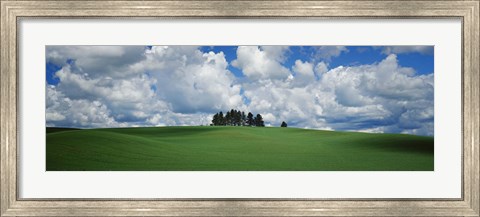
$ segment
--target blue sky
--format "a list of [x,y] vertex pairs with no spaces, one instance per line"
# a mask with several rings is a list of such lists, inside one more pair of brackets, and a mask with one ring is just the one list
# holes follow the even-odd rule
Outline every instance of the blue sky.
[[47,106],[46,110],[47,126],[91,128],[100,127],[197,125],[209,125],[213,113],[235,109],[262,114],[267,125],[278,126],[283,120],[293,127],[319,129],[371,132],[403,133],[423,135],[433,135],[433,96],[434,48],[430,46],[46,46],[46,57]]

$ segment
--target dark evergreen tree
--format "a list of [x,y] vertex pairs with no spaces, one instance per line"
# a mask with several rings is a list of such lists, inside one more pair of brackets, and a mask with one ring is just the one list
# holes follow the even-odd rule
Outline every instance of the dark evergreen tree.
[[253,115],[250,111],[247,116],[247,125],[250,126],[254,126],[254,120]]
[[225,121],[227,126],[230,126],[231,124],[231,114],[228,110],[225,116]]
[[281,124],[281,127],[287,127],[287,123],[283,121]]
[[223,113],[220,111],[218,118],[220,127],[221,126],[224,126],[225,125],[225,121]]
[[236,126],[235,118],[236,119],[235,117],[236,115],[236,110],[232,109],[231,110],[230,112],[231,116],[231,124],[232,126]]
[[[251,126],[264,127],[265,125],[263,118],[261,114],[257,114],[254,118],[254,116],[250,111],[247,116],[246,114],[245,116],[245,112],[237,110],[231,109],[231,110],[227,112],[225,116],[224,115],[222,111],[213,115],[212,122],[211,126]],[[286,122],[282,122],[282,127],[286,127]]]
[[242,118],[241,113],[240,111],[235,111],[235,125],[237,126],[241,126],[241,122]]
[[212,121],[212,125],[214,126],[218,126],[219,125],[219,121],[218,118],[219,114],[217,112],[213,117]]
[[257,114],[254,120],[255,122],[255,126],[259,127],[263,127],[265,126],[264,124],[263,117],[259,114]]

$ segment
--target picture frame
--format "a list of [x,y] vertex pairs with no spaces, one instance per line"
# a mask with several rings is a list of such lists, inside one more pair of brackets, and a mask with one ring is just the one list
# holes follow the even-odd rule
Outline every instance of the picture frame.
[[[0,216],[201,216],[370,216],[480,216],[480,177],[479,168],[480,104],[479,1],[457,1],[453,0],[439,1],[261,1],[74,1],[19,1],[1,0],[1,49],[0,100],[1,104],[0,123],[1,160],[0,169],[1,176],[0,189],[1,197]],[[148,200],[121,198],[100,200],[86,198],[75,200],[41,199],[19,199],[18,179],[19,133],[18,120],[20,115],[19,110],[18,35],[18,20],[37,17],[54,18],[125,18],[132,19],[136,17],[151,18],[237,18],[241,19],[284,18],[306,19],[319,18],[344,18],[351,19],[374,18],[390,19],[395,18],[431,18],[438,19],[455,17],[462,19],[462,185],[462,195],[461,199],[338,199],[241,199],[237,198],[223,199],[158,199]]]

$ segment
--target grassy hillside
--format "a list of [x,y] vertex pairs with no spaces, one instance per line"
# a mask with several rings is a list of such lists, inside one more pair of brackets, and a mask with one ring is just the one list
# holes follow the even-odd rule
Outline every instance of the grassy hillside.
[[81,129],[73,128],[66,128],[52,127],[48,127],[47,126],[46,131],[47,134],[52,133],[67,131],[79,130]]
[[293,128],[208,127],[152,127],[150,128],[127,128],[76,130],[47,130],[47,159],[46,166],[48,171],[88,170],[93,171],[119,170],[124,171],[146,171],[150,170],[163,171],[399,171],[434,170],[434,142],[432,137],[392,134],[376,134],[309,130]]

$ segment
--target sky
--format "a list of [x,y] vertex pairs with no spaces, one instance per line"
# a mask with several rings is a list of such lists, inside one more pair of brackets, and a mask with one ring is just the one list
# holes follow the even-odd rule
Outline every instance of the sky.
[[214,114],[220,111],[224,112],[234,109],[262,115],[267,126],[280,126],[283,120],[291,127],[327,130],[409,134],[434,136],[434,46],[73,46],[46,46],[46,125],[52,127],[99,128],[153,126],[186,126],[209,125]]

